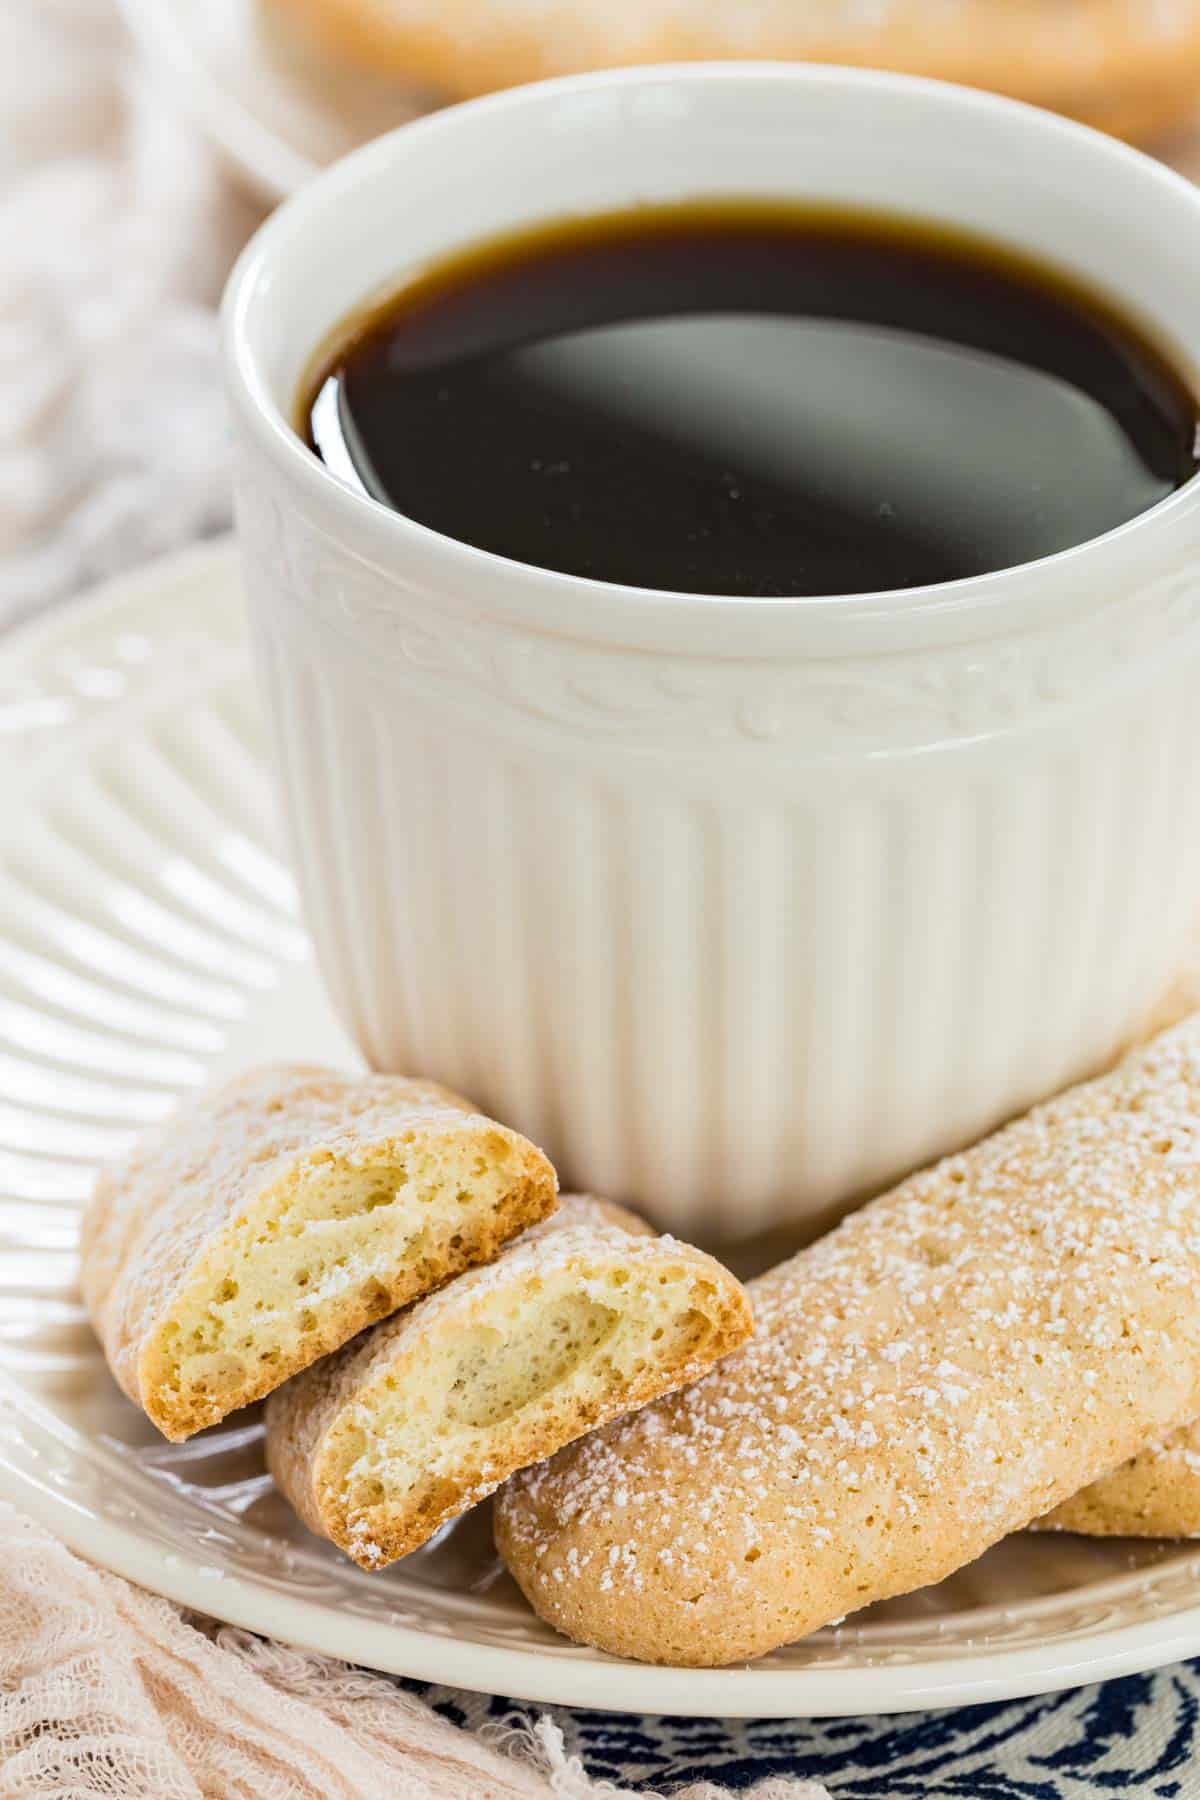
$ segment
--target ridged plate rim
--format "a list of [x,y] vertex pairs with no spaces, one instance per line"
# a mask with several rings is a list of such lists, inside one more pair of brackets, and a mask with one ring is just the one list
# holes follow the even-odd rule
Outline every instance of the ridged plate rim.
[[[69,1417],[48,1406],[10,1373],[0,1375],[0,1495],[34,1513],[79,1554],[187,1607],[300,1646],[401,1675],[519,1699],[631,1712],[720,1717],[813,1717],[902,1711],[1026,1697],[1151,1668],[1200,1652],[1200,1549],[1180,1546],[1155,1565],[1007,1607],[987,1606],[966,1614],[983,1639],[973,1647],[926,1623],[909,1634],[927,1643],[924,1652],[904,1651],[905,1622],[865,1627],[884,1652],[892,1645],[904,1664],[853,1660],[856,1627],[839,1636],[840,1667],[778,1668],[769,1663],[721,1670],[650,1667],[620,1661],[549,1637],[544,1647],[497,1646],[453,1635],[449,1603],[439,1632],[369,1617],[351,1608],[350,1570],[342,1606],[223,1568],[199,1542],[168,1549],[133,1517],[106,1516],[87,1492],[100,1473],[118,1495],[122,1483],[145,1483],[144,1505],[163,1493],[145,1472],[82,1436]],[[194,628],[206,601],[227,613],[241,580],[233,541],[224,539],[162,560],[6,636],[0,643],[0,699],[17,694],[46,655],[67,656],[103,623],[117,629],[128,614],[167,647],[187,621],[190,680],[203,684],[203,634]],[[7,829],[21,820],[23,795],[35,806],[47,772],[88,754],[99,723],[91,704],[19,741],[4,777]],[[103,735],[135,733],[143,715],[139,700],[101,702]],[[211,669],[246,682],[246,645],[210,639]],[[986,1645],[987,1625],[1017,1625],[1025,1641],[994,1650]],[[289,1552],[301,1573],[317,1569],[318,1550]],[[186,711],[190,686],[182,684],[178,706]],[[942,1634],[947,1654],[927,1650]],[[0,1330],[4,1327],[7,1289],[0,1297]],[[229,1529],[260,1534],[239,1519]]]

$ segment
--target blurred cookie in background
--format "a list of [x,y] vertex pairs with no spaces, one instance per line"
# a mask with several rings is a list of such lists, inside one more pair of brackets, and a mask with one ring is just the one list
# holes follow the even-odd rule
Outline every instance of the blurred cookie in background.
[[1123,136],[1145,139],[1171,132],[1200,105],[1200,0],[726,0],[719,6],[704,0],[261,0],[265,9],[325,54],[431,85],[455,99],[551,76],[622,65],[731,58],[809,60],[907,71],[1002,92],[1067,114]]

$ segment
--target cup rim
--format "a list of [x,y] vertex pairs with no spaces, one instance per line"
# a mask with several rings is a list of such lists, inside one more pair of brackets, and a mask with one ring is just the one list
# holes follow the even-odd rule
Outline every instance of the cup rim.
[[325,208],[369,180],[415,143],[455,134],[464,118],[506,114],[594,88],[628,90],[669,80],[699,86],[755,82],[908,95],[975,115],[1021,116],[1046,139],[1086,146],[1089,154],[1130,167],[1192,207],[1200,234],[1200,189],[1158,160],[1086,125],[1011,98],[931,78],[831,64],[726,61],[644,65],[559,77],[492,93],[403,124],[341,158],[272,213],[245,246],[227,281],[221,305],[222,352],[229,398],[260,451],[294,485],[341,546],[385,571],[402,561],[406,576],[447,594],[470,594],[473,604],[553,635],[604,639],[649,647],[687,637],[688,646],[757,655],[796,645],[798,627],[809,649],[844,650],[848,634],[881,649],[1008,635],[1060,609],[1073,613],[1090,598],[1098,602],[1138,575],[1146,533],[1167,533],[1200,505],[1200,473],[1131,520],[1045,557],[953,581],[865,592],[763,597],[703,593],[617,583],[529,564],[451,538],[345,484],[307,447],[272,394],[254,346],[248,317],[278,252],[296,235],[311,230]]

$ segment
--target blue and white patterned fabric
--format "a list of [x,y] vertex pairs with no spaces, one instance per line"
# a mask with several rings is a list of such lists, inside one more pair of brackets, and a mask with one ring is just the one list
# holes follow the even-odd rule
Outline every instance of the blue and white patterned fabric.
[[[1200,1660],[1055,1695],[940,1712],[817,1721],[726,1721],[656,1718],[556,1709],[553,1716],[592,1778],[659,1793],[706,1779],[739,1793],[770,1776],[800,1776],[824,1785],[834,1800],[1099,1800],[1103,1796],[1136,1796],[1138,1800],[1200,1800]],[[439,1712],[461,1726],[528,1726],[544,1708],[413,1685]]]

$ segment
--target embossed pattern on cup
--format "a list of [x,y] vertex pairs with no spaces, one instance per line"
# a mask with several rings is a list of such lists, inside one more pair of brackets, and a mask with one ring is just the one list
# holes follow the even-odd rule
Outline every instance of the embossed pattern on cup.
[[[1200,843],[1196,686],[1200,644],[1200,498],[1192,487],[1096,544],[1003,575],[895,596],[754,603],[608,588],[514,565],[449,542],[344,490],[291,437],[283,417],[306,353],[346,307],[396,269],[492,225],[650,194],[782,189],[891,204],[1007,235],[1082,269],[1152,319],[1188,368],[1200,361],[1200,327],[1185,299],[1200,274],[1200,198],[1127,149],[1024,109],[928,84],[835,71],[725,69],[620,74],[554,84],[457,110],[369,147],[282,211],[241,266],[227,311],[231,386],[245,453],[237,505],[259,658],[305,910],[336,1007],[372,1063],[434,1074],[542,1140],[568,1183],[641,1201],[666,1225],[709,1239],[821,1226],[855,1195],[967,1138],[1108,1057],[1170,976],[1193,926]],[[1105,235],[1095,225],[1098,191],[1109,198]]]

